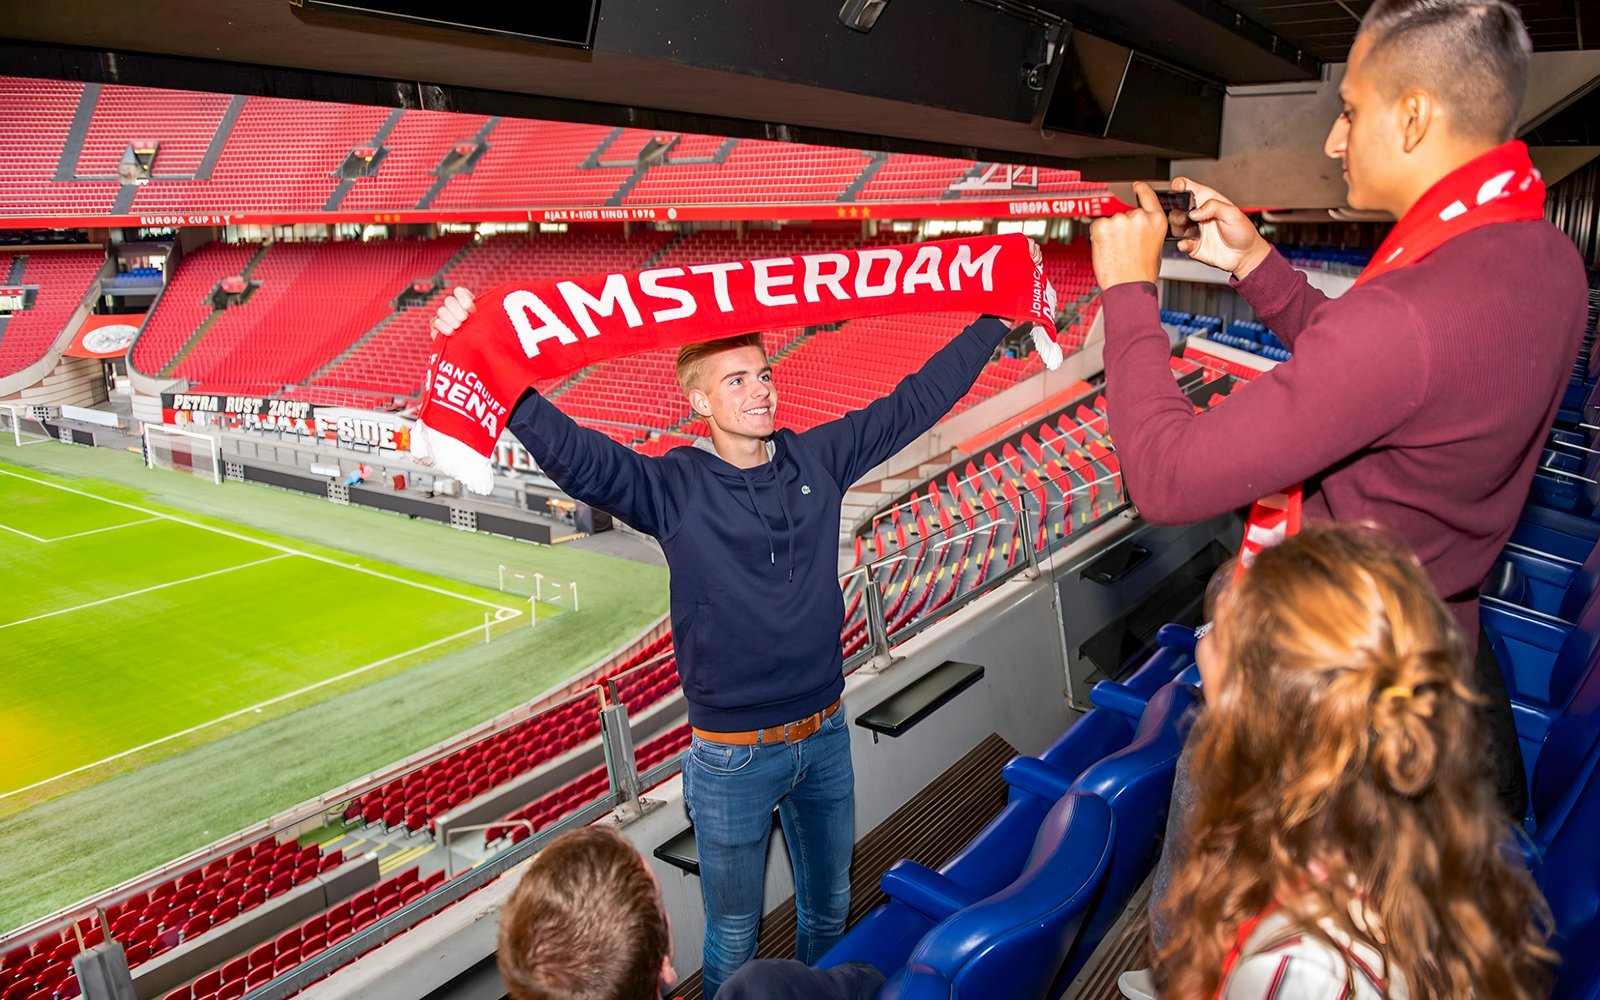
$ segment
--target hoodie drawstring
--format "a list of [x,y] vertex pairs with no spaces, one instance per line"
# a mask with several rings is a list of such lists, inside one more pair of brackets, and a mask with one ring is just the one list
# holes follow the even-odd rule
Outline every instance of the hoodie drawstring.
[[[760,510],[752,484],[748,476],[741,471],[741,476],[751,501],[753,510],[765,530],[769,544],[769,563],[775,566],[775,542],[770,527]],[[785,525],[790,533],[790,540],[787,551],[788,565],[788,582],[793,583],[793,537],[794,531],[792,521],[784,499],[781,481],[777,481],[777,491],[780,508],[785,520]]]
[[749,476],[741,473],[741,477],[745,485],[755,513],[766,533],[769,544],[769,563],[775,566],[775,545],[770,528],[761,512]]
[[794,531],[792,522],[784,496],[784,491],[781,478],[776,475],[775,468],[775,479],[779,504],[785,520],[785,526],[789,533],[789,539],[787,547],[788,569],[788,582],[793,583],[793,555]]

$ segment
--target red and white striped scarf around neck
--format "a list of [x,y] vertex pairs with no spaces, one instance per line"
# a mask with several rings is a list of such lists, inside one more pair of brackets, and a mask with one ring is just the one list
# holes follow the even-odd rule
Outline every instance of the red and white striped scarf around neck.
[[1455,236],[1489,224],[1543,219],[1546,188],[1523,143],[1514,139],[1496,147],[1447,174],[1426,191],[1393,228],[1356,281],[1357,286],[1389,272],[1418,261]]
[[493,487],[490,456],[516,402],[532,383],[564,376],[600,361],[755,331],[832,323],[871,316],[934,311],[981,313],[1035,321],[1034,342],[1050,369],[1059,366],[1062,354],[1052,339],[1057,298],[1041,267],[1033,263],[1027,237],[1015,234],[875,247],[737,262],[704,264],[506,284],[478,296],[475,311],[452,337],[436,339],[423,399],[411,435],[411,456],[483,495]]

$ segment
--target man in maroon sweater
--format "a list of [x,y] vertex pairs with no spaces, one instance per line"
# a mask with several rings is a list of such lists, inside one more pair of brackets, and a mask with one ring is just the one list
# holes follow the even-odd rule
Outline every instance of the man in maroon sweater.
[[[1471,647],[1479,643],[1477,590],[1513,530],[1578,349],[1586,317],[1587,286],[1580,256],[1565,235],[1538,216],[1543,190],[1521,144],[1508,142],[1526,87],[1530,45],[1516,9],[1501,0],[1378,0],[1365,17],[1339,91],[1345,108],[1333,125],[1324,152],[1343,161],[1351,207],[1386,210],[1401,220],[1355,288],[1332,300],[1316,289],[1263,239],[1240,209],[1208,187],[1178,177],[1172,187],[1193,192],[1195,208],[1168,219],[1147,185],[1137,185],[1142,208],[1094,223],[1093,264],[1103,292],[1108,415],[1129,494],[1145,517],[1157,523],[1187,523],[1216,515],[1304,482],[1304,516],[1375,522],[1408,541],[1457,615]],[[1155,285],[1169,224],[1188,255],[1220,269],[1294,355],[1210,412],[1197,414],[1174,383]],[[1491,700],[1490,727],[1504,804],[1519,819],[1526,804],[1526,787],[1502,677],[1491,654],[1479,657],[1479,684]]]

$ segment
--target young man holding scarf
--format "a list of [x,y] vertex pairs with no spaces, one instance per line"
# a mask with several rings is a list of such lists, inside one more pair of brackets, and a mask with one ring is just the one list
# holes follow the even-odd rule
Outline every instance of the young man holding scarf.
[[[932,427],[971,387],[1013,325],[990,316],[977,320],[881,400],[801,434],[775,427],[779,396],[758,334],[683,346],[676,371],[691,406],[709,424],[711,443],[650,459],[572,420],[531,388],[523,395],[506,423],[546,473],[570,495],[607,511],[661,541],[671,573],[673,638],[694,735],[683,768],[684,798],[695,828],[706,920],[702,968],[706,998],[755,955],[773,810],[778,812],[794,871],[798,929],[795,957],[810,966],[842,936],[849,908],[849,868],[854,839],[854,784],[846,720],[840,699],[844,684],[839,637],[845,610],[837,574],[842,496],[856,481]],[[433,332],[450,336],[476,309],[471,292],[457,288],[438,311]],[[1031,262],[1019,256],[1010,263],[1035,270],[1043,298],[1053,304],[1053,293],[1043,281],[1040,250],[1030,242]]]
[[[1344,105],[1325,143],[1326,155],[1343,161],[1351,207],[1391,212],[1399,221],[1353,289],[1335,300],[1314,289],[1257,232],[1242,211],[1213,189],[1178,177],[1172,186],[1194,193],[1195,208],[1166,217],[1148,186],[1137,185],[1141,208],[1093,224],[1093,264],[1104,294],[1108,412],[1129,494],[1145,517],[1158,523],[1196,522],[1302,483],[1305,517],[1377,522],[1409,543],[1458,617],[1470,645],[1479,647],[1477,686],[1489,698],[1488,721],[1502,804],[1520,822],[1528,794],[1503,678],[1479,632],[1477,590],[1513,530],[1577,353],[1586,317],[1587,287],[1582,262],[1568,238],[1543,219],[1544,188],[1523,144],[1510,140],[1526,87],[1531,47],[1516,8],[1502,0],[1378,0],[1363,19],[1339,92]],[[1182,251],[1221,270],[1295,355],[1213,411],[1197,414],[1171,378],[1167,336],[1158,323],[1156,283],[1169,223]]]

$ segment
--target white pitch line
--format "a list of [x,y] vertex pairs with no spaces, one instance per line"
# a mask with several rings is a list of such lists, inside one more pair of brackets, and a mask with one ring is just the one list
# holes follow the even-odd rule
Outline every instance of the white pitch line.
[[118,759],[184,736],[351,677],[453,640],[478,633],[484,628],[480,623],[467,629],[376,661],[255,704],[158,739],[8,792],[0,793],[1,800]]
[[43,543],[49,541],[8,526],[0,524],[0,529],[6,530],[22,536],[36,542]]
[[42,540],[48,542],[56,542],[123,528],[160,520],[157,516],[138,520],[77,533]]
[[0,624],[0,629],[6,628],[69,613],[147,593],[239,570],[290,557],[291,553],[283,553],[263,559],[216,570],[179,580],[169,582],[59,610],[19,620]]
[[506,618],[522,614],[519,608],[509,608],[492,602],[373,570],[340,562],[337,560],[178,517],[46,481],[0,469],[0,474],[136,511],[158,519],[166,520],[277,550],[286,554],[301,556],[321,562],[488,607],[509,612]]

